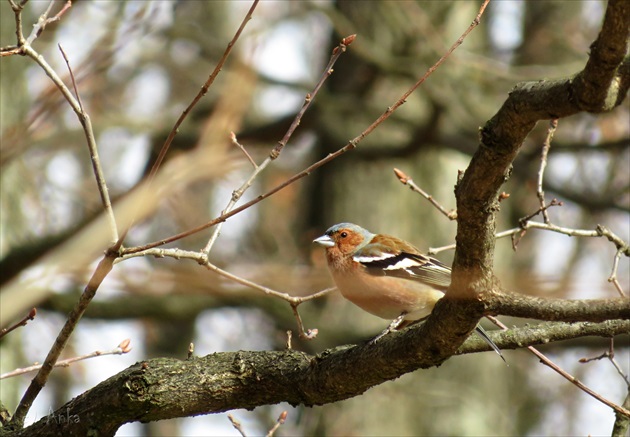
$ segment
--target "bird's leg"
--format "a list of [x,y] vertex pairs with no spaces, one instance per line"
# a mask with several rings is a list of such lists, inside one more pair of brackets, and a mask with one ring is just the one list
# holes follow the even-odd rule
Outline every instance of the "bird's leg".
[[374,344],[383,337],[389,333],[394,331],[395,330],[403,323],[404,319],[407,314],[406,312],[402,312],[397,318],[393,320],[387,328],[368,343],[370,344]]

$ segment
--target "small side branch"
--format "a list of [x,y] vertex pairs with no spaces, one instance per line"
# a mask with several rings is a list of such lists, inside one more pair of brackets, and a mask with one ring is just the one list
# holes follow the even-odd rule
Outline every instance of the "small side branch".
[[614,339],[612,337],[610,340],[609,349],[602,354],[598,356],[590,358],[582,358],[578,361],[581,363],[588,363],[593,361],[597,361],[602,359],[607,358],[619,374],[624,380],[628,389],[630,389],[630,380],[621,368],[621,367],[615,359],[614,343]]
[[[285,134],[277,146],[273,148],[269,155],[260,165],[256,165],[246,152],[244,148],[237,143],[250,159],[254,166],[254,170],[249,177],[238,189],[233,192],[232,197],[221,214],[224,215],[230,213],[243,195],[251,186],[260,173],[266,169],[274,160],[278,158],[283,149],[286,145],[297,127],[299,125],[304,114],[328,77],[332,74],[334,65],[341,55],[347,50],[347,46],[354,41],[356,35],[351,35],[344,38],[333,51],[330,59],[324,71],[314,89],[306,95],[303,105]],[[222,225],[222,221],[215,228],[207,244],[203,249],[204,253],[208,254],[216,241],[221,231]],[[231,141],[235,142],[235,138]]]
[[547,209],[545,202],[545,194],[543,188],[543,182],[544,172],[547,165],[548,154],[550,149],[553,136],[557,128],[558,122],[557,118],[550,121],[550,125],[548,129],[546,138],[543,144],[541,155],[541,161],[538,174],[537,191],[537,196],[540,202],[540,206],[544,221],[546,224],[550,224],[550,220],[548,216]]
[[490,0],[484,0],[476,17],[468,28],[443,56],[410,88],[390,107],[361,133],[335,152],[328,155],[285,181],[264,194],[206,223],[189,230],[164,239],[140,246],[125,249],[124,254],[130,254],[161,246],[188,236],[224,222],[229,218],[258,203],[308,175],[322,166],[357,147],[358,143],[370,134],[381,124],[393,114],[420,85],[447,59],[454,50],[462,44],[465,38],[478,24]]
[[[605,398],[585,385],[583,383],[560,367],[534,347],[529,345],[527,349],[532,353],[539,358],[542,364],[546,365],[583,391],[594,398],[608,406],[618,413],[630,418],[630,411],[624,407],[620,406]],[[508,331],[508,327],[494,317],[488,317],[494,324],[498,326],[504,331]]]
[[37,314],[37,312],[36,308],[32,308],[26,316],[22,319],[13,325],[7,328],[3,328],[0,332],[0,339],[6,335],[10,332],[18,328],[18,327],[25,326],[30,320],[34,320]]
[[455,209],[448,211],[440,204],[430,195],[417,186],[413,180],[402,171],[400,169],[394,168],[394,172],[397,177],[402,184],[408,186],[413,191],[418,193],[424,197],[444,215],[451,220],[457,220],[457,212]]
[[306,296],[295,296],[266,287],[233,274],[222,269],[209,262],[205,253],[175,249],[165,249],[153,248],[146,251],[125,255],[117,262],[134,257],[145,256],[154,256],[158,258],[169,257],[176,259],[190,259],[225,278],[268,295],[281,299],[287,302],[291,307],[297,323],[300,337],[307,340],[314,339],[318,333],[318,329],[305,329],[297,308],[303,303],[321,297],[337,289],[334,287],[328,288]]
[[53,368],[76,326],[86,310],[89,304],[95,295],[102,282],[109,273],[113,266],[113,262],[117,255],[113,252],[108,252],[100,262],[76,305],[67,317],[66,321],[38,372],[31,382],[19,403],[10,424],[22,428],[26,415],[30,409],[34,401],[46,383]]
[[[96,351],[80,356],[58,361],[54,365],[54,367],[68,367],[73,363],[84,360],[100,356],[111,355],[118,355],[125,354],[131,351],[130,340],[126,339],[121,342],[116,348],[106,351]],[[28,367],[15,369],[15,370],[0,375],[0,380],[20,375],[41,369],[42,365],[41,364],[37,364]]]
[[186,109],[182,113],[174,125],[161,149],[155,162],[149,173],[148,182],[152,181],[169,149],[172,142],[179,131],[181,125],[195,106],[207,93],[209,89],[222,69],[233,48],[241,35],[246,25],[251,19],[254,12],[260,0],[255,0],[243,19],[233,38],[228,44],[221,58],[208,78],[198,93],[193,99]]

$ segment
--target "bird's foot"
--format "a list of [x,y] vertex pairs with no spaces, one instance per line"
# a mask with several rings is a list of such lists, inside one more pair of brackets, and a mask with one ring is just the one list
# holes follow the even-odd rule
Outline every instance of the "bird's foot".
[[374,344],[379,340],[389,333],[394,331],[401,325],[404,320],[404,319],[407,314],[408,313],[404,312],[403,313],[391,322],[389,326],[383,331],[369,342],[370,345]]

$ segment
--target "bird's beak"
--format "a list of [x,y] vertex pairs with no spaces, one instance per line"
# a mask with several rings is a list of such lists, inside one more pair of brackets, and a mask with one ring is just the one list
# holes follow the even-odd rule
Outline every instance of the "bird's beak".
[[323,246],[326,247],[333,247],[335,244],[333,240],[330,236],[326,235],[323,235],[313,240],[313,242]]

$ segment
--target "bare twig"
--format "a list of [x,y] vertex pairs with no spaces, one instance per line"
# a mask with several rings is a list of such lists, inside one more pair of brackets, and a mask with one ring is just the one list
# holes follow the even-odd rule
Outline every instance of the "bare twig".
[[80,96],[75,79],[75,77],[71,68],[70,65],[68,58],[64,50],[61,45],[62,44],[58,44],[58,47],[66,63],[76,96],[79,106],[79,107],[83,113],[84,112],[84,108]]
[[[454,243],[452,244],[435,248],[429,248],[427,252],[428,255],[434,255],[441,252],[449,250],[453,250],[456,248],[456,244]],[[508,230],[504,231],[495,234],[495,238],[498,239],[514,235],[522,231],[521,227]]]
[[[69,365],[75,362],[84,360],[100,356],[111,355],[118,355],[125,354],[131,351],[131,347],[129,347],[130,341],[131,340],[127,339],[121,342],[116,348],[106,351],[96,351],[80,356],[58,361],[54,365],[54,367],[69,367]],[[40,369],[43,365],[37,364],[29,367],[15,369],[15,370],[0,375],[0,379],[3,379],[13,377]]]
[[543,190],[543,182],[544,172],[547,165],[548,154],[551,146],[551,142],[559,121],[556,119],[551,119],[549,129],[548,127],[547,135],[542,147],[540,168],[538,173],[537,194],[540,203],[541,211],[543,215],[543,219],[546,224],[550,224],[550,220],[548,216],[547,209],[545,202],[545,194]]
[[318,333],[318,329],[314,328],[305,330],[302,320],[297,308],[299,304],[293,304],[292,302],[291,306],[293,313],[298,325],[298,331],[299,337],[307,340],[311,340],[315,338]]
[[[617,249],[618,256],[624,255],[630,257],[630,246],[618,236],[602,225],[598,225],[595,230],[574,229],[533,221],[524,221],[520,227],[514,228],[494,234],[496,239],[517,235],[529,229],[540,229],[558,233],[570,236],[587,237],[597,238],[598,237],[605,237],[615,245]],[[434,248],[429,248],[428,254],[433,255],[443,251],[456,249],[455,243],[450,245]],[[621,292],[622,297],[626,295]],[[546,207],[552,206],[553,203]]]
[[256,204],[308,175],[315,170],[344,154],[356,148],[359,142],[369,135],[397,109],[402,105],[411,94],[438,68],[463,41],[468,34],[479,24],[481,16],[490,0],[484,0],[476,17],[469,27],[442,57],[408,90],[390,107],[361,133],[335,152],[318,161],[267,192],[248,202],[204,224],[189,230],[158,241],[124,250],[124,254],[130,254],[161,246],[188,236],[224,222],[229,218]]
[[37,314],[37,312],[36,308],[32,308],[26,316],[18,322],[7,328],[3,328],[0,332],[0,338],[4,337],[5,335],[21,326],[26,326],[27,322],[35,318]]
[[300,316],[297,310],[298,306],[307,301],[319,298],[336,289],[334,286],[306,296],[291,296],[290,294],[271,289],[235,275],[220,268],[209,262],[206,254],[199,252],[189,251],[177,249],[164,249],[154,248],[141,252],[125,255],[118,262],[129,258],[141,256],[154,256],[159,258],[168,257],[178,259],[188,259],[193,260],[210,270],[228,279],[271,296],[282,299],[290,304],[298,325],[299,333],[300,338],[309,339],[313,339],[317,334],[317,329],[309,329],[305,330]]
[[315,338],[318,332],[318,329],[309,329],[305,330],[304,326],[298,311],[297,307],[304,302],[324,296],[335,289],[334,287],[322,290],[311,295],[301,297],[297,297],[265,287],[227,272],[208,262],[205,262],[204,266],[222,276],[236,282],[264,293],[281,299],[286,301],[290,304],[298,325],[299,337],[305,339],[310,340]]
[[617,412],[627,417],[630,417],[630,411],[620,406],[605,398],[585,385],[576,378],[555,364],[547,357],[532,346],[528,346],[528,349],[540,359],[542,363],[548,366],[577,387],[594,398],[608,406]]
[[32,44],[35,39],[41,35],[47,25],[50,23],[60,20],[61,16],[72,6],[72,2],[68,0],[57,14],[51,18],[47,18],[51,11],[55,0],[51,0],[47,9],[39,18],[37,24],[34,25],[30,35],[29,36],[26,41],[28,45]]
[[270,429],[266,435],[266,437],[272,437],[278,428],[285,423],[288,413],[286,410],[281,413],[273,427]]
[[604,358],[607,358],[615,368],[618,373],[624,380],[629,390],[630,388],[630,380],[621,368],[615,359],[614,342],[614,338],[610,338],[609,349],[600,355],[595,357],[587,358],[582,358],[578,361],[581,363],[588,363],[592,361],[600,360]]
[[[630,412],[629,410],[614,403],[589,388],[576,378],[561,368],[538,350],[532,346],[528,346],[527,349],[540,359],[541,363],[545,364],[563,377],[586,393],[613,409],[618,413],[630,418]],[[497,319],[491,316],[485,316],[504,331],[508,330],[507,326],[505,325]]]
[[228,44],[221,58],[199,92],[193,99],[186,109],[182,113],[175,123],[159,153],[157,158],[151,169],[148,178],[148,182],[152,181],[164,158],[171,144],[178,132],[181,125],[193,108],[206,94],[221,70],[228,57],[243,31],[247,23],[251,20],[253,13],[260,0],[254,0],[254,1],[241,23],[233,38]]
[[25,39],[23,33],[22,20],[21,13],[26,3],[17,3],[13,0],[8,0],[15,15],[16,32],[17,40],[17,44],[14,48],[17,52],[10,54],[15,54],[20,53],[21,47],[25,44]]
[[402,184],[409,186],[410,189],[420,194],[424,197],[433,205],[444,215],[451,220],[457,220],[457,212],[455,209],[448,211],[431,196],[415,184],[413,180],[402,171],[400,169],[394,168],[394,172],[397,177]]
[[622,248],[619,248],[615,254],[613,261],[613,266],[611,274],[607,281],[611,282],[615,288],[622,297],[626,296],[617,278],[617,272],[620,258],[624,252]]
[[[210,87],[214,82],[243,31],[246,25],[251,19],[254,11],[260,0],[254,0],[250,8],[241,23],[233,38],[228,44],[222,56],[212,72],[200,90],[190,103],[185,109],[175,123],[161,149],[148,175],[146,184],[144,188],[146,190],[150,188],[151,184],[167,153],[181,125],[195,106],[207,93]],[[133,217],[122,234],[124,239],[136,220]],[[141,205],[137,207],[140,209]]]
[[62,351],[65,347],[71,334],[84,313],[99,287],[102,282],[112,269],[113,263],[117,256],[116,252],[112,250],[107,252],[96,268],[90,280],[86,286],[79,300],[73,309],[68,315],[63,327],[50,350],[38,372],[31,382],[23,396],[12,418],[11,423],[18,427],[22,427],[24,422],[25,417],[39,393],[46,383],[49,376]]
[[63,15],[72,5],[71,0],[67,0],[61,10],[53,18],[47,18],[55,1],[51,0],[45,12],[39,17],[28,38],[24,37],[23,33],[21,12],[28,1],[16,2],[12,0],[8,0],[15,15],[17,44],[15,45],[0,48],[0,56],[8,56],[18,54],[25,54],[25,45],[31,45],[34,40],[39,37],[49,23],[60,20]]
[[[47,62],[42,55],[32,48],[31,43],[43,30],[46,24],[52,21],[57,21],[71,7],[71,2],[67,1],[63,8],[52,18],[47,18],[53,3],[52,0],[48,8],[38,21],[28,39],[24,39],[21,26],[21,13],[24,3],[20,4],[12,3],[12,7],[16,15],[16,33],[18,37],[18,43],[19,53],[28,56],[36,62],[44,71],[58,88],[78,117],[85,134],[94,171],[103,206],[107,215],[112,235],[112,242],[116,242],[118,238],[117,227],[103,172],[101,167],[91,122],[80,101],[76,100],[61,79]],[[63,55],[72,76],[72,71],[66,55],[62,50]],[[78,94],[75,83],[75,90]]]
[[[333,50],[331,57],[324,71],[314,89],[306,95],[303,105],[285,134],[276,147],[274,147],[267,158],[258,166],[254,165],[254,169],[252,173],[244,183],[238,189],[233,192],[232,197],[222,212],[223,215],[231,211],[242,196],[251,186],[260,173],[266,169],[274,160],[278,158],[283,149],[286,145],[297,127],[299,125],[304,114],[328,77],[332,74],[334,65],[339,58],[346,50],[348,45],[354,41],[356,35],[352,35],[343,38],[339,45]],[[221,231],[222,223],[218,223],[207,243],[203,250],[204,253],[208,254],[213,246]]]
[[[517,233],[512,234],[512,247],[515,252],[521,239],[525,236],[527,232],[526,225],[531,219],[538,215],[542,213],[546,224],[552,226],[549,220],[548,216],[546,212],[550,207],[557,206],[563,206],[563,202],[559,201],[554,198],[549,205],[544,205],[544,200],[542,201],[543,205],[541,206],[534,212],[525,217],[524,217],[519,220],[519,224],[521,227],[521,231]],[[543,196],[544,199],[544,193]]]
[[25,44],[23,48],[24,53],[35,61],[45,72],[57,87],[73,109],[83,127],[87,142],[93,169],[103,206],[107,216],[113,243],[118,240],[118,235],[116,222],[99,156],[95,138],[89,115],[85,112],[61,79],[43,57],[29,45]]
[[[537,215],[541,213],[545,216],[547,210],[554,206],[563,206],[563,202],[559,201],[553,198],[549,205],[545,205],[543,200],[543,205],[539,207],[536,211],[527,216],[520,219],[519,222],[522,228],[526,227],[523,225],[528,222]],[[545,223],[547,225],[552,225],[546,218]]]
[[230,132],[230,139],[232,143],[233,144],[240,149],[255,169],[258,167],[258,166],[251,156],[247,151],[244,146],[239,143],[234,132]]
[[[11,5],[16,15],[16,33],[21,53],[33,59],[44,71],[57,87],[73,109],[83,127],[87,142],[92,164],[101,198],[109,223],[112,241],[118,241],[117,227],[99,158],[94,135],[89,116],[41,54],[32,48],[31,43],[41,32],[47,23],[58,20],[71,5],[68,1],[60,12],[50,20],[46,16],[51,11],[52,1],[47,10],[40,18],[28,40],[24,39],[21,26],[21,11],[25,3],[17,4],[12,1]],[[106,254],[99,264],[84,291],[79,301],[69,315],[63,327],[34,378],[24,394],[10,423],[18,427],[23,426],[24,420],[33,402],[46,383],[49,376],[76,325],[82,316],[103,280],[111,270],[121,244],[116,243]]]
[[242,437],[247,437],[247,436],[242,427],[241,423],[230,414],[227,415],[227,416],[230,421],[235,429],[240,433]]
[[332,74],[334,65],[340,56],[345,52],[347,48],[356,38],[356,34],[352,34],[342,39],[339,45],[333,49],[331,57],[322,75],[312,92],[307,94],[302,107],[294,119],[284,136],[270,154],[270,159],[276,159],[288,142],[293,133],[297,127],[299,125],[304,114],[311,104],[314,98],[328,77]]
[[292,305],[296,305],[297,306],[307,301],[321,297],[327,294],[331,291],[335,290],[335,287],[325,289],[311,295],[299,297],[294,296],[268,288],[239,277],[221,269],[210,263],[206,263],[204,266],[218,274],[233,281],[262,292],[268,295],[271,295],[286,301]]

